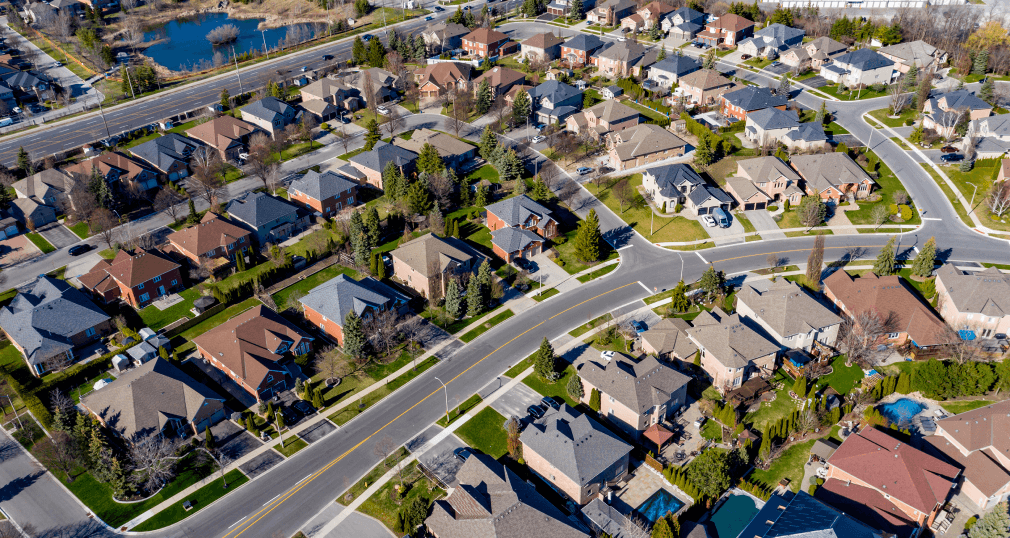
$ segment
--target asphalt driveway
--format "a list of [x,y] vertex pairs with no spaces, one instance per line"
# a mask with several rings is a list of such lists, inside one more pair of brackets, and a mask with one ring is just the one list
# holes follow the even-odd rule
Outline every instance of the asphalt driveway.
[[211,429],[216,443],[220,448],[221,451],[234,461],[248,454],[263,444],[244,428],[239,427],[236,423],[230,420],[224,420],[215,425]]
[[267,450],[260,455],[243,465],[239,466],[239,470],[244,474],[251,479],[267,471],[277,464],[283,461],[284,457],[272,450]]
[[798,82],[810,87],[819,88],[831,84],[828,80],[819,75],[812,77]]
[[60,223],[56,222],[38,230],[41,235],[54,246],[58,249],[64,248],[75,244],[81,241],[79,237]]
[[765,210],[753,210],[749,211],[745,211],[744,214],[760,234],[762,239],[783,239],[786,237],[772,217],[771,213]]
[[769,65],[763,69],[776,75],[780,75],[784,74],[790,70],[789,66],[784,64],[780,64],[776,66]]
[[299,436],[308,443],[312,443],[321,439],[333,431],[337,430],[337,427],[327,420],[321,420],[321,421],[300,433]]
[[507,418],[514,416],[521,419],[527,416],[527,408],[531,405],[540,403],[542,396],[524,383],[519,383],[507,392],[503,394],[496,400],[491,403],[491,407]]
[[430,471],[451,488],[456,486],[456,474],[464,462],[456,457],[452,452],[458,448],[468,445],[453,434],[447,437],[418,456],[418,460]]

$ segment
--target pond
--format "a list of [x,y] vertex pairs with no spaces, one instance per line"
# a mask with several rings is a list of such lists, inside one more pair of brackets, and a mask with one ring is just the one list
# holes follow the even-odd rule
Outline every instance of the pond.
[[[325,30],[325,24],[302,24],[259,31],[258,27],[262,19],[231,19],[226,13],[210,13],[191,18],[173,20],[155,30],[145,33],[144,38],[146,42],[162,40],[144,50],[144,54],[168,69],[180,71],[190,69],[198,70],[231,61],[233,48],[235,53],[240,54],[254,50],[262,52],[265,45],[271,51],[281,46],[304,41],[314,36],[316,32]],[[232,23],[239,31],[238,40],[215,48],[205,37],[211,30]]]

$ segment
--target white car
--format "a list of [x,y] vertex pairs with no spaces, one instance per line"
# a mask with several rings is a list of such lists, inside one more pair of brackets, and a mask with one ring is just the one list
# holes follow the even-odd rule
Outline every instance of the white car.
[[710,215],[703,215],[702,217],[702,221],[704,222],[707,227],[715,227],[717,224],[714,218]]
[[249,154],[247,153],[241,153],[238,155],[239,159],[240,159],[244,161],[249,159]]
[[533,137],[531,141],[535,144],[543,142],[546,138],[546,137],[538,135],[538,136]]
[[19,107],[15,107],[11,110],[16,114],[22,114],[23,112],[21,108]]
[[376,109],[379,115],[389,115],[390,112],[388,108],[383,106],[380,106]]
[[608,361],[612,359],[615,355],[615,351],[605,350],[601,352],[601,357],[604,361]]
[[63,64],[61,62],[57,61],[55,61],[52,65],[53,68],[57,68],[62,67]]

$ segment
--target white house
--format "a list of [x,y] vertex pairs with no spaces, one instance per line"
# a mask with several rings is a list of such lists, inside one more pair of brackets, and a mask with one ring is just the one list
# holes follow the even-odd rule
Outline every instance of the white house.
[[831,64],[822,65],[820,72],[821,76],[830,81],[841,83],[848,87],[855,87],[859,85],[884,84],[890,84],[898,73],[894,63],[868,47],[835,57]]

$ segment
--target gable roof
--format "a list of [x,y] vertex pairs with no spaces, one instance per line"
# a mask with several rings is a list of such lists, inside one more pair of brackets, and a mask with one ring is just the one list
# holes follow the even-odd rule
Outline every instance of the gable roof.
[[248,104],[241,109],[241,113],[247,113],[255,117],[263,119],[272,122],[276,116],[285,116],[290,113],[293,114],[294,108],[286,103],[272,96],[268,96]]
[[718,29],[724,29],[733,32],[737,32],[753,26],[755,23],[741,16],[729,13],[726,13],[708,25]]
[[492,240],[492,244],[499,247],[506,253],[510,253],[525,250],[528,245],[537,242],[544,242],[543,238],[533,232],[523,228],[513,227],[505,227],[491,232]]
[[808,187],[819,193],[830,187],[837,187],[847,184],[858,184],[865,181],[873,182],[872,178],[853,160],[846,153],[830,152],[830,153],[811,155],[796,155],[790,158],[790,163],[793,167],[805,181]]
[[29,198],[35,198],[41,201],[55,193],[69,194],[77,184],[77,180],[68,173],[60,169],[53,168],[43,170],[12,184],[15,191]]
[[543,417],[535,421],[524,430],[520,437],[524,447],[528,447],[559,471],[580,486],[584,486],[630,453],[632,447],[594,420],[570,407],[565,403],[558,409],[549,409]]
[[425,144],[429,144],[436,149],[441,158],[458,158],[469,153],[475,153],[477,148],[464,141],[447,134],[422,127],[422,128],[415,130],[409,141],[399,137],[393,139],[393,144],[420,154]]
[[978,313],[991,317],[1001,317],[1010,315],[1010,275],[1005,274],[997,268],[992,267],[976,272],[967,272],[959,270],[952,263],[946,263],[936,271],[938,281],[941,281],[955,309],[960,312]]
[[[641,59],[649,53],[650,49],[641,44],[630,41],[619,42],[613,43],[605,49],[598,52],[595,56],[606,59],[623,62],[629,65],[637,65]],[[655,54],[659,54],[657,50]]]
[[615,100],[611,99],[597,104],[584,111],[588,113],[591,112],[598,120],[610,123],[618,123],[623,120],[639,117],[639,112],[636,110]]
[[715,199],[721,204],[733,203],[733,198],[721,189],[707,184],[702,184],[689,193],[688,197],[695,206],[699,206],[711,199]]
[[828,327],[841,324],[842,320],[827,307],[806,293],[793,282],[783,280],[772,284],[766,291],[761,291],[751,286],[743,286],[738,295],[738,301],[741,301],[751,309],[756,317],[764,322],[781,337],[788,337],[798,334],[806,334],[813,330],[822,330]]
[[737,161],[738,167],[738,171],[755,183],[772,182],[782,177],[792,181],[796,181],[800,180],[800,176],[786,163],[777,157],[773,156],[750,158]]
[[733,83],[717,71],[710,69],[701,69],[683,76],[679,80],[680,84],[705,90],[729,85]]
[[789,131],[784,136],[790,140],[797,141],[803,141],[812,142],[829,140],[822,126],[819,122],[807,122],[801,124],[796,128]]
[[120,250],[109,266],[103,270],[126,287],[130,288],[167,273],[180,267],[180,265],[157,254],[143,249],[139,249],[139,254],[131,254],[125,250]]
[[550,80],[538,85],[534,87],[528,92],[535,106],[539,105],[540,100],[546,98],[550,100],[555,105],[573,97],[582,94],[581,90],[557,80]]
[[745,86],[740,89],[723,94],[722,98],[726,100],[729,104],[739,107],[745,111],[754,111],[772,107],[785,106],[788,101],[788,96],[774,94],[770,88],[751,86]]
[[805,492],[801,491],[789,497],[773,495],[764,506],[738,536],[749,538],[882,538],[883,534],[844,513],[816,499]]
[[719,362],[728,368],[744,368],[753,360],[775,353],[779,350],[779,345],[745,324],[739,314],[728,315],[717,307],[711,311],[697,317],[688,332],[692,339],[711,354]]
[[902,64],[909,65],[915,65],[919,68],[927,66],[934,60],[936,56],[942,56],[943,51],[921,40],[909,41],[879,48],[878,52],[887,54],[896,58],[900,59]]
[[525,74],[505,67],[496,66],[483,74],[473,81],[474,87],[478,86],[483,80],[488,80],[490,86],[494,88],[511,85],[517,82],[525,80]]
[[551,32],[545,32],[543,33],[539,33],[521,42],[521,45],[539,49],[547,49],[564,43],[564,40]]
[[157,358],[123,374],[102,388],[91,392],[81,399],[81,404],[103,419],[106,425],[126,439],[137,439],[160,433],[172,419],[195,424],[209,417],[224,407],[224,399],[168,361]]
[[452,263],[464,263],[479,257],[474,251],[461,240],[451,237],[439,237],[433,234],[427,234],[401,245],[390,253],[393,258],[401,260],[408,266],[427,278],[435,276],[431,268],[436,267],[439,274],[443,271]]
[[750,123],[764,130],[772,130],[794,128],[800,127],[800,123],[797,114],[795,110],[788,110],[784,111],[776,108],[763,108],[758,110],[752,110],[747,117],[747,123]]
[[755,32],[754,36],[770,37],[782,43],[798,38],[802,38],[805,34],[804,29],[795,28],[778,23],[773,23]]
[[[925,437],[929,447],[933,447],[934,453],[962,470],[966,481],[971,482],[984,496],[989,497],[995,495],[1005,487],[1010,481],[1010,472],[1001,463],[998,456],[998,452],[992,446],[971,451],[966,455],[947,437],[943,435],[932,435]],[[1005,421],[1000,425],[1006,427]]]
[[618,353],[612,360],[590,359],[576,366],[579,376],[604,393],[620,402],[636,413],[641,414],[653,407],[667,403],[672,395],[690,381],[689,377],[660,362],[654,356],[646,355],[638,363],[626,355]]
[[299,300],[301,304],[316,311],[337,325],[342,326],[348,313],[354,311],[356,315],[360,316],[369,308],[378,310],[387,307],[403,297],[388,286],[371,277],[366,277],[359,282],[341,273],[332,279],[314,288],[306,295]]
[[472,67],[470,64],[451,62],[441,62],[435,64],[429,65],[414,72],[418,77],[418,86],[423,87],[426,83],[430,82],[443,89],[454,84],[459,80],[464,80],[469,81],[471,77]]
[[530,217],[534,216],[542,221],[553,220],[552,214],[550,210],[530,198],[524,194],[499,201],[486,207],[487,212],[494,215],[504,222],[508,226],[513,227],[525,224]]
[[623,161],[642,156],[686,146],[686,142],[667,130],[653,124],[640,124],[620,131],[620,138],[623,142],[617,145],[616,150],[619,158]]
[[228,245],[238,240],[238,238],[248,236],[249,231],[212,212],[207,211],[200,223],[170,234],[167,238],[172,244],[196,256],[201,256],[215,248]]
[[990,104],[984,101],[971,92],[963,89],[948,92],[942,94],[936,98],[937,103],[942,104],[944,109],[953,110],[964,108],[971,110],[984,110],[994,108]]
[[302,193],[311,198],[320,201],[335,197],[347,191],[358,187],[358,183],[350,180],[343,176],[329,171],[321,173],[311,170],[300,178],[292,182],[289,187],[289,190],[295,190]]
[[682,7],[672,12],[667,15],[667,18],[672,18],[678,16],[683,20],[687,22],[704,22],[706,17],[705,13],[700,12],[687,7]]
[[959,473],[957,468],[896,439],[874,427],[870,427],[849,436],[828,460],[828,464],[836,467],[852,476],[924,513],[930,513],[936,505],[945,502]]
[[799,46],[806,48],[814,48],[814,53],[809,55],[816,60],[825,60],[834,55],[844,52],[847,48],[844,44],[825,36],[821,36]]
[[186,162],[199,143],[178,133],[169,132],[164,135],[135,146],[129,150],[136,157],[142,159],[158,170],[165,171],[169,169],[175,161]]
[[423,34],[437,37],[440,41],[444,39],[450,39],[464,36],[470,33],[469,27],[459,24],[444,21],[430,24],[423,32]]
[[507,35],[499,31],[488,28],[478,28],[463,37],[463,40],[470,41],[486,45],[498,42],[499,41],[508,39]]
[[76,173],[85,176],[90,176],[96,167],[103,176],[114,170],[121,176],[128,180],[133,181],[141,173],[150,171],[144,164],[137,160],[118,152],[108,152],[82,161],[76,164],[65,167],[65,171],[72,174]]
[[835,63],[864,71],[893,66],[894,62],[886,58],[870,48],[862,48],[839,56],[833,59]]
[[257,229],[281,218],[297,212],[299,208],[288,201],[275,197],[263,192],[251,192],[229,202],[226,211],[231,217]]
[[859,520],[872,527],[882,531],[884,537],[910,538],[921,526],[896,506],[879,491],[850,482],[833,479],[829,479],[815,491],[815,498],[845,513],[858,514]]
[[597,49],[605,44],[605,41],[599,37],[594,35],[583,33],[577,33],[576,35],[564,43],[563,46],[574,50],[585,51],[589,52]]
[[662,60],[657,62],[650,66],[650,79],[652,76],[652,71],[661,71],[673,74],[679,78],[681,76],[697,70],[701,68],[701,63],[689,56],[674,55],[666,57]]
[[648,169],[643,173],[653,176],[661,194],[667,197],[679,196],[680,188],[685,185],[689,186],[688,192],[693,191],[695,187],[706,184],[704,180],[690,165],[683,163],[676,163]]
[[658,353],[663,354],[673,353],[679,357],[688,357],[696,352],[697,348],[687,335],[690,324],[681,318],[664,318],[657,323],[653,324],[641,335],[643,340],[648,342]]
[[416,160],[418,154],[414,152],[393,144],[388,143],[380,140],[375,145],[371,151],[364,152],[354,156],[349,159],[350,162],[355,163],[369,170],[377,171],[381,173],[385,168],[387,164],[391,162],[398,167],[408,166]]
[[242,138],[251,134],[257,130],[255,125],[229,115],[222,115],[212,120],[194,127],[186,131],[189,136],[219,150],[228,148]]

